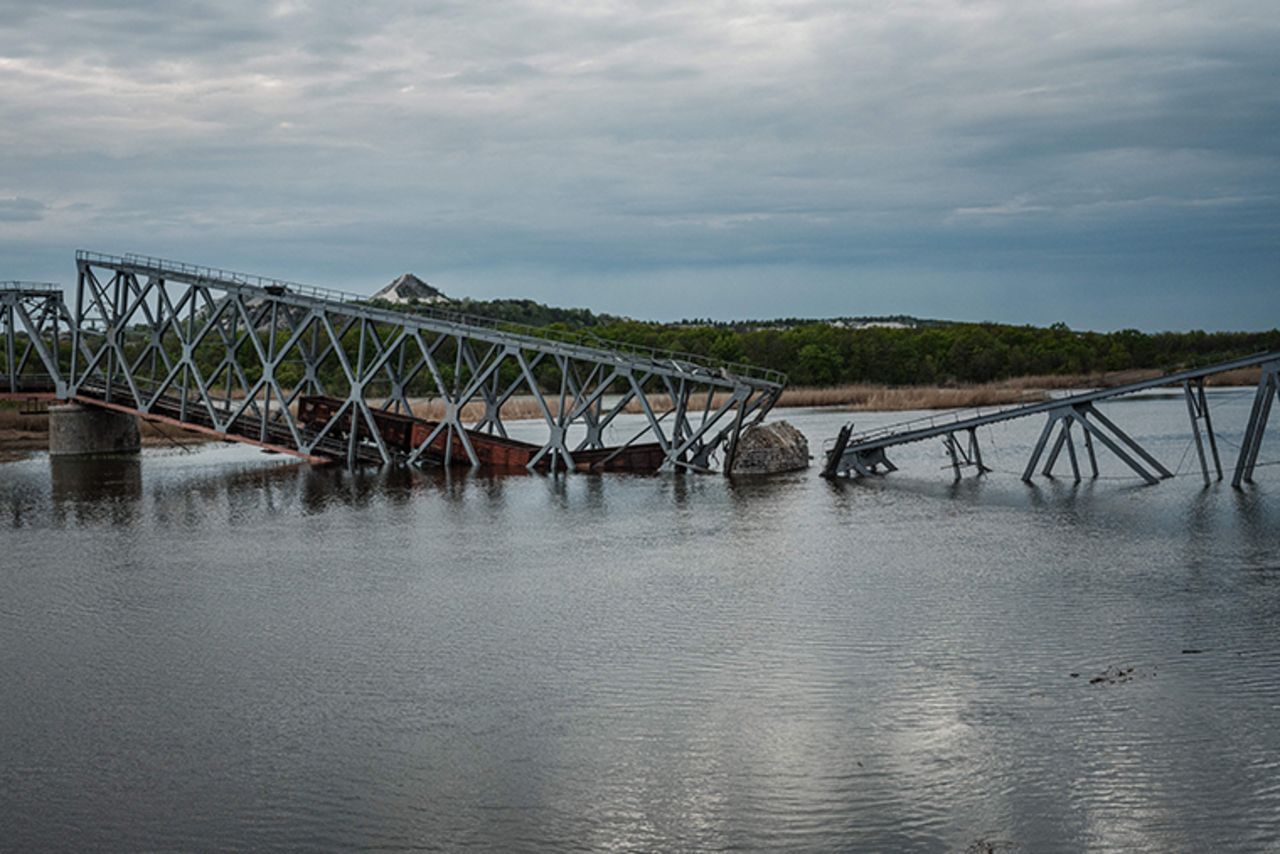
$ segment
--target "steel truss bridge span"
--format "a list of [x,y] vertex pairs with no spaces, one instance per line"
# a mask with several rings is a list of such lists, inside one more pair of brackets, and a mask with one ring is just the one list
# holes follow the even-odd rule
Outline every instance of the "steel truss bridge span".
[[[10,309],[9,290],[4,291],[10,341],[20,338],[40,354],[41,329],[54,328],[48,358],[43,361],[47,384],[65,397],[89,405],[115,409],[310,459],[394,465],[432,463],[481,465],[496,458],[534,468],[625,468],[628,461],[642,460],[644,469],[729,469],[743,428],[764,418],[780,397],[786,376],[772,371],[424,308],[403,312],[369,303],[369,298],[277,280],[135,255],[116,256],[82,251],[76,253],[75,315],[67,314],[60,295],[44,294],[52,313],[42,328],[30,310]],[[544,429],[540,444],[510,440],[503,414],[522,406]],[[642,415],[642,428],[623,432],[614,422],[623,411]],[[14,331],[14,315],[27,332]]]
[[3,369],[0,373],[0,398],[20,399],[48,397],[66,393],[66,385],[62,380],[70,366],[69,344],[74,321],[63,300],[61,287],[48,283],[8,281],[0,283],[0,359]]
[[1094,441],[1102,445],[1149,485],[1174,474],[1094,405],[1099,402],[1154,388],[1181,385],[1204,482],[1211,482],[1210,462],[1219,481],[1224,475],[1203,381],[1209,376],[1243,368],[1261,367],[1261,376],[1231,481],[1236,488],[1252,480],[1273,400],[1280,395],[1280,352],[1260,354],[1130,384],[986,412],[960,412],[917,419],[857,433],[850,422],[826,448],[825,477],[878,475],[897,470],[886,454],[894,446],[940,438],[949,456],[955,479],[960,479],[962,467],[973,467],[979,475],[991,471],[983,461],[977,431],[982,426],[1044,414],[1047,419],[1021,476],[1030,483],[1043,457],[1042,475],[1050,477],[1065,448],[1075,482],[1083,480],[1072,427],[1078,427],[1093,478],[1099,475]]

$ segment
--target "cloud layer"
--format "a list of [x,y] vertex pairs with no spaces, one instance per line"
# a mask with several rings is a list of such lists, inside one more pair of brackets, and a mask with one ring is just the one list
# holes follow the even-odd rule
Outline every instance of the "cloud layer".
[[1280,87],[1280,19],[1267,2],[1172,3],[1123,0],[1037,3],[930,0],[908,4],[812,2],[598,3],[217,2],[138,0],[112,3],[0,2],[0,277],[69,278],[71,250],[139,251],[366,291],[408,269],[457,295],[523,295],[648,317],[864,314],[886,312],[1114,327],[1254,327],[1280,324]]

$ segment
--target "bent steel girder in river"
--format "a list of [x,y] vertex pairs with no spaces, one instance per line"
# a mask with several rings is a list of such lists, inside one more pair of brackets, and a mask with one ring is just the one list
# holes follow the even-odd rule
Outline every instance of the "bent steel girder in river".
[[[1081,438],[1093,478],[1099,477],[1095,440],[1149,485],[1175,474],[1097,408],[1099,402],[1163,386],[1181,386],[1186,400],[1192,435],[1205,485],[1211,484],[1210,460],[1219,481],[1224,477],[1204,382],[1209,376],[1245,368],[1259,368],[1260,379],[1232,480],[1234,488],[1252,480],[1273,400],[1280,395],[1280,353],[1270,351],[1116,387],[1073,394],[1048,401],[994,409],[944,413],[854,433],[852,423],[845,426],[826,449],[824,477],[881,475],[880,466],[896,471],[885,454],[890,448],[940,437],[949,454],[955,478],[959,479],[962,466],[974,466],[980,475],[990,470],[983,464],[976,431],[981,427],[1031,416],[1048,416],[1021,477],[1030,483],[1047,449],[1042,476],[1051,476],[1064,448],[1067,452],[1073,479],[1078,482],[1083,479],[1074,436]],[[956,435],[967,433],[967,446]]]
[[[643,426],[615,448],[619,455],[643,441],[661,454],[661,469],[709,469],[722,451],[726,471],[745,423],[761,420],[778,400],[786,376],[751,366],[720,364],[697,358],[426,309],[404,312],[368,303],[367,298],[270,279],[134,255],[114,256],[78,251],[73,353],[68,382],[69,395],[82,401],[133,412],[306,457],[389,464],[433,461],[482,463],[475,446],[479,436],[507,437],[504,409],[519,404],[531,408],[546,436],[527,466],[575,467],[575,456],[593,450],[593,465],[603,465],[616,454],[605,443],[605,433],[624,410],[643,414]],[[322,422],[300,418],[301,403],[314,398],[333,402]],[[388,426],[411,419],[414,429],[394,432]]]
[[66,370],[69,366],[73,320],[65,305],[60,288],[54,284],[25,282],[0,282],[0,394],[7,396],[20,396],[64,394]]

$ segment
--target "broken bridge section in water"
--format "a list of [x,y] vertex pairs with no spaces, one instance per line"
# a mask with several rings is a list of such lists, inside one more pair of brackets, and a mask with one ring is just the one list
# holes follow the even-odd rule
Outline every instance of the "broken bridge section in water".
[[[588,334],[529,327],[422,307],[400,312],[369,301],[368,297],[140,255],[117,256],[81,251],[76,253],[75,311],[69,314],[57,289],[1,289],[4,298],[9,386],[23,385],[86,404],[116,410],[311,459],[395,465],[432,463],[562,470],[711,470],[718,464],[728,470],[744,427],[762,420],[777,402],[787,378],[781,372],[602,340]],[[546,429],[540,443],[510,438],[504,418],[520,406]],[[620,436],[614,422],[624,411],[643,415],[642,427]],[[32,313],[38,290],[42,314]]]
[[919,418],[855,434],[851,422],[825,447],[824,477],[880,475],[897,470],[886,452],[899,445],[939,438],[946,449],[957,481],[964,467],[973,467],[979,475],[991,471],[983,461],[977,430],[987,425],[1044,414],[1047,419],[1021,477],[1030,483],[1043,458],[1042,476],[1051,476],[1065,448],[1074,481],[1082,481],[1081,464],[1074,437],[1080,436],[1093,478],[1099,477],[1095,440],[1150,485],[1174,476],[1171,471],[1096,407],[1099,402],[1150,389],[1181,385],[1204,483],[1211,483],[1211,465],[1218,481],[1225,477],[1204,385],[1206,377],[1243,368],[1260,367],[1261,375],[1232,478],[1233,487],[1252,482],[1272,404],[1280,394],[1280,352],[1264,353],[1112,388],[1075,394],[1043,402],[988,410],[967,410]]

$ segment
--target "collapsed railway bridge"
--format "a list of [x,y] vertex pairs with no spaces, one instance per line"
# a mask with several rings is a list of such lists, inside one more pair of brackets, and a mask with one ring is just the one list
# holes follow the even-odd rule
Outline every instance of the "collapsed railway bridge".
[[1083,480],[1075,437],[1080,437],[1093,478],[1099,477],[1095,440],[1149,485],[1175,475],[1160,461],[1095,406],[1099,402],[1164,386],[1181,386],[1186,403],[1192,435],[1205,485],[1211,482],[1211,464],[1217,480],[1223,480],[1223,469],[1204,383],[1208,376],[1244,368],[1259,367],[1261,375],[1231,480],[1233,487],[1252,481],[1273,401],[1280,395],[1280,352],[1258,354],[1116,387],[1068,395],[1048,401],[988,410],[959,411],[914,419],[856,433],[851,422],[826,446],[823,476],[830,478],[839,476],[862,477],[897,471],[887,454],[893,447],[939,438],[947,451],[956,481],[960,479],[962,468],[971,466],[980,475],[992,470],[984,463],[977,432],[980,427],[1043,414],[1047,417],[1021,477],[1030,483],[1043,458],[1042,476],[1051,476],[1065,448],[1074,481]]
[[[79,251],[73,313],[55,285],[0,283],[0,321],[5,340],[0,395],[23,398],[45,396],[126,413],[313,460],[402,465],[431,463],[555,470],[730,470],[742,430],[762,420],[777,402],[787,379],[780,372],[602,340],[586,334],[534,328],[423,307],[401,311],[370,303],[369,298],[290,282],[136,255],[115,256]],[[518,405],[531,407],[545,437],[538,443],[509,437],[503,411]],[[641,414],[642,423],[614,444],[605,442],[623,412]]]

